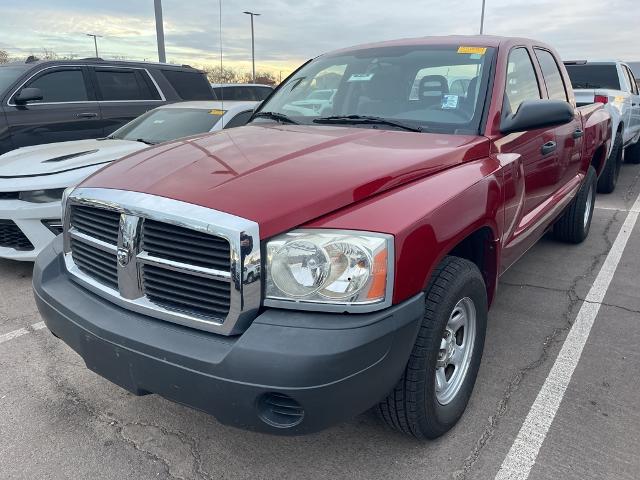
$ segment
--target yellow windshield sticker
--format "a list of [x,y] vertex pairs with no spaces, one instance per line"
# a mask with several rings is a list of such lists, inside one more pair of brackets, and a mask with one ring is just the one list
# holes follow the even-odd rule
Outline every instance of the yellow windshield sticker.
[[486,52],[487,48],[485,47],[462,46],[461,46],[460,46],[457,51],[458,54],[473,54],[484,55]]
[[210,116],[211,115],[222,116],[227,111],[220,109],[213,109],[209,111]]

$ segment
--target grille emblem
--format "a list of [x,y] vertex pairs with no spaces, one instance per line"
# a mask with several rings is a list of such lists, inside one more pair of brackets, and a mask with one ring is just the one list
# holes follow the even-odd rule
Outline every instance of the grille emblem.
[[126,267],[129,263],[130,259],[130,255],[128,251],[126,249],[122,248],[118,248],[117,253],[117,257],[118,265],[122,267]]

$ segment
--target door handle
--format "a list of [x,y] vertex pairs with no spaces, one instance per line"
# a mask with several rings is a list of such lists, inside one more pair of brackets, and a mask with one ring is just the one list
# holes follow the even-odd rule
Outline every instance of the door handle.
[[555,151],[557,145],[555,141],[550,141],[546,143],[541,147],[541,151],[542,155],[547,155]]
[[583,136],[584,134],[583,130],[578,128],[574,131],[572,136],[573,136],[574,139],[577,139]]
[[77,119],[78,118],[95,118],[99,115],[96,113],[91,112],[87,112],[85,113],[78,113],[75,115]]

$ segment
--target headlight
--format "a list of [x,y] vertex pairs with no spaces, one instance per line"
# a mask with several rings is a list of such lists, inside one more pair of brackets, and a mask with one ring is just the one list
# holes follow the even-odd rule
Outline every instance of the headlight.
[[46,203],[58,201],[62,199],[62,196],[65,189],[63,187],[59,189],[52,189],[40,190],[28,191],[20,192],[19,199],[26,202],[37,203]]
[[276,237],[267,243],[266,304],[281,307],[291,305],[301,308],[303,303],[314,304],[328,304],[340,306],[362,306],[376,304],[389,304],[393,277],[392,273],[393,257],[393,238],[389,235],[354,231],[350,232],[327,230],[296,230]]

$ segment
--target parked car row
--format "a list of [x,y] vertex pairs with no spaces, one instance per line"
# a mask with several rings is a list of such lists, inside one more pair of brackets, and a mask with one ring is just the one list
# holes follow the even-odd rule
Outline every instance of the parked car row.
[[188,66],[141,62],[107,61],[100,59],[49,61],[30,61],[23,63],[11,63],[0,67],[0,154],[16,148],[38,144],[97,138],[109,135],[118,128],[150,109],[171,102],[190,100],[215,100],[215,96],[211,89],[204,73]]
[[[62,231],[36,258],[33,281],[37,305],[49,330],[81,355],[90,369],[137,395],[153,393],[212,414],[226,424],[276,434],[300,434],[318,431],[374,407],[389,426],[420,439],[442,436],[460,420],[474,387],[484,347],[488,311],[498,289],[498,278],[549,230],[561,241],[580,244],[589,234],[599,176],[608,175],[610,156],[636,143],[630,121],[624,125],[622,143],[613,141],[612,99],[604,104],[595,97],[577,103],[568,72],[553,47],[522,38],[453,36],[398,40],[343,49],[317,57],[292,74],[257,107],[246,126],[153,146],[126,156],[65,191],[62,201]],[[53,162],[37,161],[29,172],[48,172],[57,161],[74,164],[93,157],[102,140],[66,153],[51,146]],[[169,136],[154,137],[153,113],[113,135],[126,140],[166,140]],[[55,202],[64,183],[41,185],[37,190],[57,189]]]
[[147,112],[105,137],[23,147],[0,155],[0,258],[33,261],[44,247],[62,232],[61,213],[61,200],[64,189],[77,184],[109,163],[153,145],[185,137],[241,126],[250,119],[257,102],[205,101],[179,102],[158,107]]
[[272,86],[260,84],[213,84],[212,82],[211,86],[215,94],[217,99],[223,100],[248,101],[261,101],[267,98],[273,90]]

